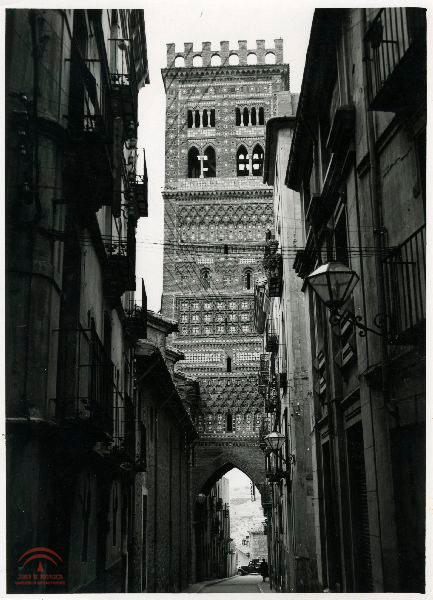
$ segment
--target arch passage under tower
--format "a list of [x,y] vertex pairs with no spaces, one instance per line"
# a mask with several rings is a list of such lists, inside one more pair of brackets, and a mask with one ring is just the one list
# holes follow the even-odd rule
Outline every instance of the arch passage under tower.
[[266,482],[265,465],[264,455],[258,445],[239,442],[221,442],[212,444],[200,439],[194,446],[194,464],[192,476],[193,503],[199,493],[207,493],[222,476],[233,468],[237,468],[247,475],[261,493],[262,487]]

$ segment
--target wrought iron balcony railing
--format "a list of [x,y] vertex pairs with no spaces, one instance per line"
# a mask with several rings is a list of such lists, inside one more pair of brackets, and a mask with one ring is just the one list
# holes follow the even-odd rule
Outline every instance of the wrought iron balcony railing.
[[426,77],[426,10],[418,8],[390,7],[380,9],[368,28],[365,37],[365,45],[370,88],[369,93],[370,109],[395,112],[412,104],[419,104],[421,99],[425,97]]
[[132,463],[135,459],[135,426],[134,407],[131,398],[126,394],[122,394],[120,390],[115,386],[114,422],[113,440],[114,442],[114,453]]
[[135,69],[132,42],[128,39],[116,39],[109,39],[110,63],[110,76],[112,95],[112,104],[114,114],[123,117],[125,131],[125,135],[129,136],[128,129],[136,127],[137,117],[137,98],[138,90],[135,75]]
[[113,431],[113,409],[115,398],[115,389],[113,379],[114,365],[106,355],[103,346],[93,325],[90,329],[86,330],[81,327],[73,330],[59,330],[59,348],[56,411],[57,419],[68,421],[89,422],[95,430],[101,433],[112,435]]
[[281,254],[277,253],[278,245],[278,241],[272,238],[273,239],[268,240],[265,246],[265,250],[263,262],[263,266],[268,280],[268,289],[269,297],[277,297],[281,296],[283,281],[283,262]]
[[383,261],[386,298],[386,310],[388,321],[388,330],[389,338],[397,344],[411,344],[423,341],[425,334],[426,304],[426,258],[425,225],[423,225],[405,241],[391,252]]
[[128,244],[127,240],[118,236],[112,236],[104,239],[104,244],[107,257],[107,262],[104,275],[104,291],[107,297],[112,298],[118,298],[126,291],[135,291],[135,276],[132,262],[128,252]]

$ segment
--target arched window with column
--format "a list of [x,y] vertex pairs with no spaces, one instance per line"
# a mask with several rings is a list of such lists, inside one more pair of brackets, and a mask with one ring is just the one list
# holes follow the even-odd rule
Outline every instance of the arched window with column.
[[257,119],[256,108],[254,107],[252,107],[251,112],[251,125],[255,126],[257,123]]
[[259,125],[264,125],[264,109],[263,107],[259,107]]
[[210,112],[210,127],[215,127],[215,109],[211,109]]
[[193,112],[192,110],[188,110],[187,113],[187,120],[188,128],[192,128],[193,126]]
[[241,112],[240,108],[236,108],[235,115],[235,122],[236,126],[240,126],[241,124]]
[[237,176],[249,176],[249,158],[247,150],[245,146],[241,145],[237,152]]
[[194,117],[194,124],[195,128],[199,128],[200,126],[200,112],[199,110],[195,110]]
[[200,178],[200,169],[199,152],[197,148],[193,145],[188,152],[188,178]]
[[263,176],[263,159],[264,155],[262,147],[257,143],[253,150],[252,161],[252,174],[255,176]]
[[205,178],[216,177],[216,154],[214,149],[212,146],[208,146],[204,152],[205,159],[203,169],[203,174]]

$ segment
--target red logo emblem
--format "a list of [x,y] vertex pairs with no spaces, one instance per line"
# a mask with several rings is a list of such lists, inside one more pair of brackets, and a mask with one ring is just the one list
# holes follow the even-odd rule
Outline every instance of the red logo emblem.
[[45,547],[35,547],[25,552],[18,561],[19,564],[24,558],[25,560],[20,567],[24,567],[28,563],[34,560],[39,560],[39,564],[37,569],[37,573],[18,573],[18,581],[15,582],[16,585],[40,585],[55,584],[60,585],[65,584],[62,574],[45,573],[40,559],[45,559],[57,566],[59,561],[63,564],[63,561],[59,555],[54,551]]

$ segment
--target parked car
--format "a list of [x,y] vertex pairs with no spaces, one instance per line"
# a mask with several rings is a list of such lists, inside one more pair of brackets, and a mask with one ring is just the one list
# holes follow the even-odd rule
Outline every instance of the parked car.
[[237,571],[239,575],[258,574],[259,574],[259,566],[260,562],[259,559],[254,559],[250,561],[248,565],[246,565],[238,567],[238,571]]

